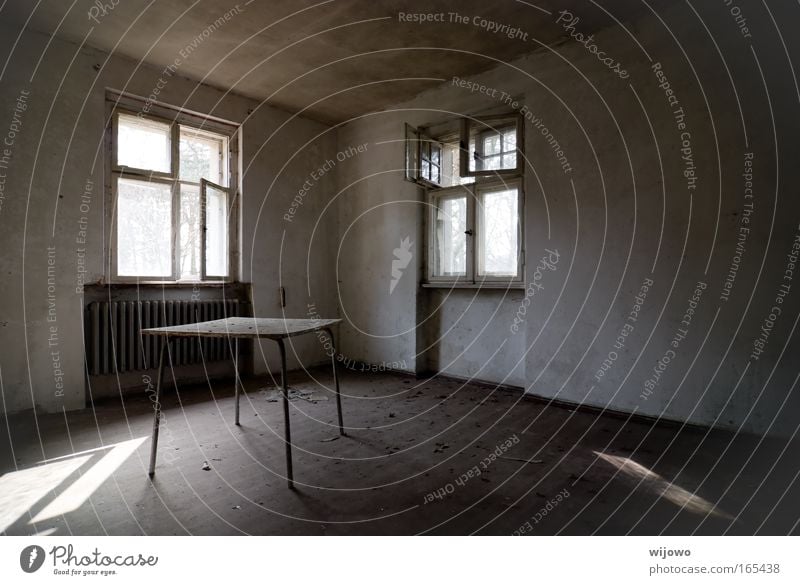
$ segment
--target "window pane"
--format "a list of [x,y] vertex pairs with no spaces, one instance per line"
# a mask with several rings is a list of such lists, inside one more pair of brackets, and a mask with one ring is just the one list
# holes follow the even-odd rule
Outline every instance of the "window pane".
[[418,150],[419,140],[419,132],[407,124],[406,125],[406,178],[410,180],[415,180],[418,178],[419,162]]
[[431,162],[437,165],[441,164],[440,163],[440,157],[441,151],[439,145],[431,145]]
[[180,127],[180,180],[200,183],[201,178],[227,186],[227,177],[223,176],[225,172],[225,160],[226,142],[224,137],[194,130],[184,127]]
[[479,200],[480,204],[478,209],[480,230],[480,242],[479,275],[484,276],[516,276],[518,263],[518,192],[516,188],[483,192]]
[[501,163],[501,156],[499,155],[484,158],[482,162],[481,170],[498,170],[502,168]]
[[180,189],[180,226],[179,275],[181,279],[198,280],[201,276],[200,258],[201,247],[200,226],[201,222],[200,211],[200,191],[198,186],[181,184]]
[[228,193],[206,184],[206,272],[207,276],[222,277],[228,276],[228,240]]
[[461,197],[443,198],[439,200],[438,207],[436,211],[435,234],[436,241],[434,253],[434,276],[466,276],[466,257],[467,241],[465,232],[467,228],[467,200],[465,195]]
[[443,144],[441,178],[440,184],[444,187],[455,186],[461,184],[473,183],[475,181],[474,177],[469,176],[465,177],[461,177],[460,168],[460,149],[457,143]]
[[425,140],[421,142],[421,155],[424,160],[430,160],[431,145],[430,142]]
[[502,170],[513,169],[517,167],[516,150],[516,129],[509,129],[501,132],[489,134],[484,134],[482,141],[483,147],[483,155],[478,162],[478,170],[488,171],[493,170]]
[[500,153],[501,143],[499,134],[490,134],[485,136],[483,140],[483,153],[485,156],[492,155]]
[[503,139],[504,143],[503,146],[503,150],[507,152],[516,149],[516,129],[511,129],[513,130],[508,130],[503,133]]
[[476,141],[474,136],[471,136],[469,143],[469,151],[467,156],[469,164],[469,170],[470,172],[478,170],[478,154],[476,151]]
[[117,179],[117,260],[118,276],[172,276],[171,250],[172,216],[172,201],[171,188],[169,184],[123,179]]
[[171,149],[170,128],[169,124],[120,113],[118,117],[117,156],[117,165],[167,173],[171,172]]
[[427,180],[431,180],[430,172],[431,174],[430,167],[430,163],[423,159],[421,165],[421,169],[420,174],[423,179]]

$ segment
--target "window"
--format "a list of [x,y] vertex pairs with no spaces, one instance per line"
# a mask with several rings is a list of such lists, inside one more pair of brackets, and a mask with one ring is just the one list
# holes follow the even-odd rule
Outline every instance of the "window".
[[521,218],[522,196],[522,182],[518,178],[505,181],[482,182],[429,191],[428,268],[428,283],[491,284],[518,284],[522,282],[522,227]]
[[441,185],[442,144],[423,137],[420,141],[420,161],[421,165],[420,172],[420,178],[434,185]]
[[477,256],[478,260],[477,277],[500,277],[515,278],[518,273],[518,257],[520,250],[519,202],[520,190],[517,184],[500,184],[493,186],[479,186],[476,190],[476,195],[478,250]]
[[490,117],[465,119],[462,121],[461,144],[469,146],[462,151],[461,166],[465,169],[464,176],[492,176],[498,174],[519,174],[522,170],[520,151],[517,147],[517,137],[522,135],[522,118],[518,116],[496,116]]
[[469,224],[468,212],[469,202],[468,196],[459,189],[438,192],[436,196],[434,205],[433,242],[433,270],[435,275],[444,278],[458,278],[467,276],[467,232]]
[[474,154],[470,161],[470,171],[490,171],[515,168],[517,155],[516,150],[516,129],[511,126],[493,130],[486,130],[479,133],[476,138],[473,149]]
[[[460,133],[453,132],[442,134],[438,140],[432,139],[422,131],[406,126],[406,177],[424,186],[427,192],[427,285],[504,286],[522,284],[524,267],[522,210],[524,198],[521,170],[521,123],[518,116],[496,116],[491,118],[462,120]],[[414,161],[420,161],[418,170],[412,166]]]
[[[197,282],[235,279],[237,219],[235,190],[231,189],[234,151],[230,133],[236,128],[193,116],[179,116],[167,110],[164,117],[145,115],[117,107],[111,115],[111,188],[112,206],[111,279],[117,281]],[[123,100],[116,96],[114,105]]]
[[441,142],[434,140],[423,132],[406,124],[406,179],[426,185],[437,186],[442,185],[443,146]]

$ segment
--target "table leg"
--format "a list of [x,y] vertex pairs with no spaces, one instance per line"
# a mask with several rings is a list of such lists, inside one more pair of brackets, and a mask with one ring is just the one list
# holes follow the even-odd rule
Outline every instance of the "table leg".
[[235,423],[238,427],[240,424],[240,388],[239,365],[239,338],[235,338],[234,347],[235,384]]
[[161,396],[165,357],[169,352],[169,346],[171,339],[165,338],[162,344],[159,357],[157,378],[156,385],[156,393],[154,405],[154,416],[153,429],[151,443],[151,453],[149,471],[149,475],[152,479],[155,473],[158,437],[160,424],[161,406]]
[[343,426],[343,420],[340,389],[337,372],[335,339],[331,329],[325,329],[326,332],[330,337],[332,349],[332,362],[333,376],[335,388],[339,429],[340,435],[344,436],[345,434]]
[[281,363],[281,378],[283,402],[285,437],[286,461],[288,483],[289,489],[294,489],[292,463],[291,437],[289,404],[287,367],[285,347],[282,339],[276,339],[280,351]]

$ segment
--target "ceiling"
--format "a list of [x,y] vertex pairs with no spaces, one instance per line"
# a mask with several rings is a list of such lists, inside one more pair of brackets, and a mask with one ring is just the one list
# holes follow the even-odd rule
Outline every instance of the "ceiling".
[[[564,29],[554,21],[559,10],[569,9],[581,16],[577,30],[587,34],[614,24],[614,20],[591,0],[461,0],[249,0],[183,0],[120,0],[111,10],[99,11],[98,4],[113,5],[113,0],[40,1],[7,0],[0,13],[0,19],[28,25],[31,29],[79,42],[88,34],[86,43],[98,49],[119,54],[163,68],[180,58],[179,74],[295,112],[304,110],[304,115],[330,124],[405,101],[451,77],[472,75],[540,48],[540,43],[553,44],[564,40]],[[606,0],[607,8],[619,21],[631,21],[646,9],[640,0]],[[520,28],[528,39],[513,38],[481,26],[481,19]],[[444,22],[400,22],[400,13],[443,13]],[[466,17],[466,23],[451,22],[450,12]],[[185,51],[195,40],[195,47],[189,55]]]

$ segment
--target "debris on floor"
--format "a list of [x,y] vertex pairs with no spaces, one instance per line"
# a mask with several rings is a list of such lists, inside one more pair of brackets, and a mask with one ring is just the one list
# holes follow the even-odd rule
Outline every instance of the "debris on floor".
[[[298,390],[290,388],[288,392],[288,397],[290,401],[300,400],[304,400],[311,403],[316,403],[322,401],[326,401],[330,400],[327,396],[313,393],[312,391],[301,389]],[[272,387],[273,388],[263,388],[259,390],[264,396],[267,402],[279,402],[282,398],[281,389]]]
[[543,460],[530,459],[526,459],[514,457],[503,456],[499,456],[498,459],[500,459],[512,461],[516,461],[525,463],[536,464],[540,464],[544,462]]
[[204,461],[202,468],[202,470],[208,471],[211,470],[211,467],[208,461]]
[[335,435],[324,439],[321,439],[320,442],[331,442],[339,439],[340,437],[339,435]]

